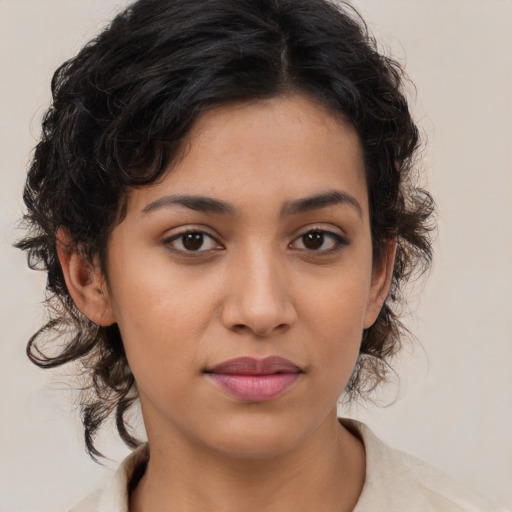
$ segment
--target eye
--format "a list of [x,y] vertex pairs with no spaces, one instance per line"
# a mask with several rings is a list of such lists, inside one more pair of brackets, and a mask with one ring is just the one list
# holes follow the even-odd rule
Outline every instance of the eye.
[[313,229],[301,235],[290,244],[291,247],[300,250],[326,253],[333,252],[349,244],[348,241],[342,236],[334,232],[318,229]]
[[164,241],[165,244],[174,250],[179,252],[196,253],[211,251],[221,249],[222,247],[213,237],[202,231],[187,231],[172,236]]

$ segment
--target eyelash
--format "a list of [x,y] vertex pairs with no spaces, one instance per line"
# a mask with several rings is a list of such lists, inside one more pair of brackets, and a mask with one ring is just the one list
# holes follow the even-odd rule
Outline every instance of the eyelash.
[[[210,253],[224,249],[224,247],[211,235],[203,230],[195,229],[190,229],[176,234],[164,240],[163,243],[174,252],[187,257],[196,257],[205,253]],[[183,245],[184,239],[188,235],[196,235],[201,237],[201,242],[200,247],[204,244],[204,240],[208,239],[215,243],[216,247],[211,249],[204,250],[189,250]],[[175,241],[180,241],[183,248],[179,248],[172,246]]]
[[[217,241],[215,237],[202,230],[196,229],[190,229],[168,237],[162,242],[174,252],[187,257],[195,257],[204,256],[206,252],[210,254],[224,249],[224,246]],[[303,245],[305,245],[305,237],[309,235],[313,235],[321,236],[322,246],[327,239],[332,241],[333,246],[327,249],[312,249],[307,247],[294,249],[307,253],[318,255],[328,255],[333,254],[341,250],[350,243],[344,236],[325,229],[317,228],[312,228],[302,233],[293,240],[288,246],[293,249],[293,245],[302,240]],[[200,243],[197,250],[187,249],[184,245],[184,237],[190,235],[200,236]],[[216,246],[209,249],[200,249],[204,245],[205,239],[211,240]],[[181,248],[176,247],[172,244],[181,240]],[[194,242],[194,240],[189,240],[189,242]]]
[[317,255],[328,255],[333,254],[341,250],[349,244],[349,241],[343,236],[337,233],[321,228],[312,228],[314,229],[309,229],[301,234],[288,245],[291,246],[301,239],[304,246],[305,237],[313,234],[322,236],[322,246],[326,239],[330,239],[333,245],[333,246],[327,249],[312,249],[307,247],[298,249],[299,250]]

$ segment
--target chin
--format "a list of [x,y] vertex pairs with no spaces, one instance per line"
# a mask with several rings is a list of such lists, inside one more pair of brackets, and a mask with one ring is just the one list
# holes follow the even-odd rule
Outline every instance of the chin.
[[285,435],[275,435],[277,433],[247,432],[242,436],[232,436],[223,443],[219,443],[215,447],[216,450],[229,458],[243,460],[266,460],[282,456],[292,449],[295,444],[291,442],[290,438]]
[[262,460],[281,456],[291,450],[308,436],[309,432],[306,426],[291,415],[288,421],[280,415],[276,416],[272,415],[264,416],[253,414],[247,415],[238,415],[217,425],[212,424],[207,444],[216,451],[235,459]]

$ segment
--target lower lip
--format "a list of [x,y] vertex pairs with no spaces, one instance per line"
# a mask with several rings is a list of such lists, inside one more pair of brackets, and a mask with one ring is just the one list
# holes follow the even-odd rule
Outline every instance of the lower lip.
[[282,373],[263,375],[239,375],[210,373],[208,376],[230,395],[240,400],[251,402],[261,402],[270,400],[280,395],[290,388],[296,380],[300,377],[300,373]]

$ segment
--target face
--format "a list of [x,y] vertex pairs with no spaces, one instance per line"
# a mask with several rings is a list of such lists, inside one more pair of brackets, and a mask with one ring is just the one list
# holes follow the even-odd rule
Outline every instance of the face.
[[334,414],[337,401],[351,375],[358,354],[362,330],[374,323],[386,293],[386,268],[373,265],[367,195],[360,143],[352,127],[318,104],[301,95],[217,107],[203,114],[190,132],[180,158],[159,183],[130,192],[126,217],[113,231],[108,247],[108,311],[102,322],[115,321],[119,325],[130,366],[137,382],[149,439],[163,436],[177,443],[187,443],[241,457],[267,457],[290,449],[309,437]]

